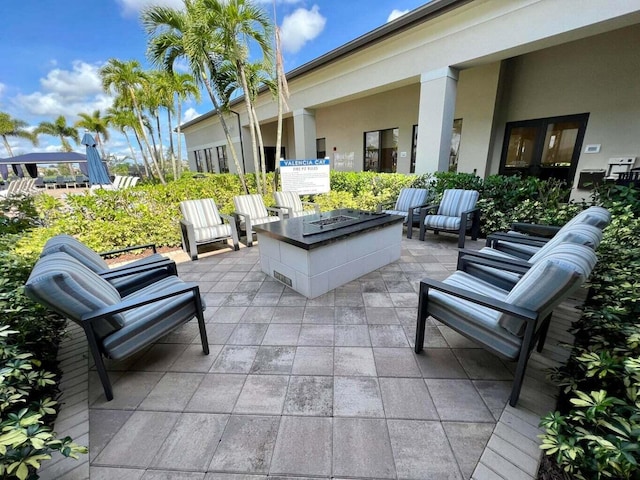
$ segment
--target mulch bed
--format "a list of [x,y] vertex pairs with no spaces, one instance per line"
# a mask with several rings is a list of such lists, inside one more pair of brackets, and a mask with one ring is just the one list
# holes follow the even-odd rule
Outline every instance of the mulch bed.
[[573,480],[575,477],[563,471],[558,465],[553,458],[543,454],[538,472],[537,480]]

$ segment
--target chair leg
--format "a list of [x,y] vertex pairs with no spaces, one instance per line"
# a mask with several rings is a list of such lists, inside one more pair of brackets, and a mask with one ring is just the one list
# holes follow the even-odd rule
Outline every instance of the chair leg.
[[113,392],[112,388],[101,353],[99,350],[95,337],[91,328],[83,325],[93,359],[106,397],[107,401],[111,401],[113,398]]
[[428,302],[428,287],[421,283],[420,286],[419,300],[416,330],[415,344],[414,349],[415,353],[419,353],[423,350],[427,316],[428,316],[427,306]]
[[535,322],[529,322],[526,328],[518,359],[516,370],[514,376],[514,380],[509,401],[509,406],[516,407],[519,397],[530,353],[534,339]]
[[198,322],[199,330],[204,355],[209,355],[210,351],[209,350],[208,339],[206,330],[206,326],[204,318],[203,311],[202,301],[200,295],[199,286],[194,291],[194,298],[196,310],[196,317]]
[[548,331],[550,326],[551,313],[545,320],[542,324],[539,331],[539,336],[537,346],[537,352],[541,353],[544,347]]

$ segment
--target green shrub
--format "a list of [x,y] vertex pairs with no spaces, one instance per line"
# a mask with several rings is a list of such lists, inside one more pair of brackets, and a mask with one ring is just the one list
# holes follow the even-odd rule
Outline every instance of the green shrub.
[[640,219],[635,201],[639,193],[630,188],[613,186],[597,193],[596,200],[601,200],[613,215],[612,222],[604,231],[604,238],[598,250],[598,263],[590,278],[591,289],[581,317],[572,327],[575,338],[572,354],[566,365],[553,371],[552,375],[563,388],[558,410],[544,417],[541,424],[546,430],[542,447],[567,472],[579,479],[640,479],[640,396],[640,323],[638,319],[640,312]]

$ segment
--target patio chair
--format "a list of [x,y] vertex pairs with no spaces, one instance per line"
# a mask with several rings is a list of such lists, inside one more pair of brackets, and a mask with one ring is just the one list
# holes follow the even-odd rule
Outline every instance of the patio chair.
[[[424,241],[426,230],[433,230],[435,235],[442,231],[454,232],[458,233],[458,247],[463,249],[465,242],[465,236],[468,230],[470,230],[472,239],[477,240],[479,232],[480,211],[476,204],[480,194],[474,190],[448,189],[444,191],[442,199],[440,203],[425,207],[420,210],[420,240]],[[435,215],[428,213],[436,211]]]
[[518,222],[512,224],[510,234],[523,234],[545,238],[551,238],[563,228],[576,223],[584,223],[596,226],[603,229],[611,222],[611,214],[606,208],[599,206],[591,206],[577,214],[563,226],[559,226]]
[[574,254],[563,252],[557,255],[550,255],[530,268],[511,290],[504,290],[464,272],[457,271],[442,282],[426,278],[420,282],[419,302],[415,343],[415,352],[420,353],[423,349],[427,316],[431,316],[491,352],[508,360],[517,362],[509,404],[516,407],[529,357],[536,343],[538,352],[543,349],[553,309],[584,283],[596,263],[596,254],[590,247],[575,244],[573,248]]
[[[312,202],[301,201],[300,196],[294,192],[281,192],[275,191],[273,194],[276,205],[274,207],[282,210],[285,218],[293,218],[301,216],[316,214],[320,214],[320,206]],[[314,208],[305,210],[305,206]]]
[[428,207],[430,194],[427,189],[413,188],[403,188],[399,193],[398,197],[395,202],[379,203],[377,210],[385,213],[404,216],[407,227],[407,238],[411,239],[414,224],[420,224],[420,208]]
[[[512,255],[527,259],[536,253],[538,249],[550,241],[550,237],[542,237],[534,235],[524,234],[517,231],[511,231],[509,232],[499,232],[493,233],[487,236],[486,245]],[[575,216],[562,227],[558,227],[543,225],[535,225],[536,229],[544,228],[544,232],[550,233],[553,232],[552,238],[572,229],[577,225],[591,225],[601,230],[607,226],[611,220],[611,215],[609,211],[602,207],[593,206],[586,209]],[[513,224],[516,225],[529,225],[533,226],[534,224]],[[532,230],[540,232],[541,230]]]
[[75,180],[74,187],[78,188],[87,187],[89,179],[85,176],[83,175],[79,175],[75,177]]
[[457,269],[469,273],[475,277],[480,278],[500,288],[511,289],[532,266],[551,255],[558,256],[565,252],[573,256],[577,250],[572,247],[576,245],[583,245],[596,250],[602,238],[602,232],[595,227],[589,225],[577,226],[575,230],[561,233],[550,242],[542,247],[537,253],[527,260],[493,249],[486,247],[479,251],[463,249],[459,250]]
[[[282,218],[282,210],[271,207],[266,207],[262,196],[257,194],[249,194],[247,195],[240,195],[233,198],[234,205],[239,227],[239,232],[244,232],[246,236],[246,243],[247,247],[252,247],[252,242],[253,233],[252,227],[256,225],[278,221]],[[274,213],[276,216],[269,215],[269,212]]]
[[203,353],[209,355],[209,350],[203,314],[204,306],[197,284],[184,282],[176,276],[170,276],[158,281],[127,296],[123,296],[107,281],[65,253],[59,252],[40,258],[34,267],[25,286],[27,296],[78,324],[84,329],[92,356],[107,400],[113,400],[113,391],[102,356],[115,360],[120,360],[139,352],[177,327],[196,317],[198,322]]
[[[141,245],[100,253],[94,251],[72,236],[64,234],[60,234],[49,239],[46,243],[41,253],[41,257],[60,252],[64,252],[75,259],[95,273],[107,280],[124,296],[142,288],[168,276],[177,276],[177,269],[174,262],[161,255],[156,253],[156,248],[154,244]],[[153,254],[119,267],[109,268],[103,257],[140,249],[151,249]]]
[[183,249],[193,261],[198,259],[198,246],[219,242],[227,243],[227,239],[232,239],[234,251],[239,249],[239,239],[235,220],[232,216],[220,214],[214,200],[210,198],[190,200],[180,202],[180,207],[183,217],[180,222]]
[[9,182],[7,189],[0,191],[0,196],[7,198],[19,195],[20,190],[23,183],[23,178],[18,178]]

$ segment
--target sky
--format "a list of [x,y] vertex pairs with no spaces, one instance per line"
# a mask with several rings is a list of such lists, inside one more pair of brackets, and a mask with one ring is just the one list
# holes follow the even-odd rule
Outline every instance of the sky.
[[[53,122],[59,115],[65,115],[68,124],[76,123],[78,113],[90,113],[99,109],[103,115],[112,102],[111,96],[102,91],[98,70],[111,58],[122,60],[138,60],[146,68],[152,68],[145,55],[147,39],[139,19],[141,10],[151,5],[162,5],[180,8],[183,0],[2,0],[0,4],[2,23],[0,30],[0,111],[26,122],[33,128],[43,121]],[[290,71],[424,4],[429,0],[276,0],[276,22],[280,26],[285,72]],[[9,139],[14,155],[35,151],[60,151],[60,142],[57,138],[40,135],[38,148],[20,139]],[[209,99],[205,94],[200,103],[189,102],[183,108],[183,121],[187,121],[213,109]],[[125,139],[113,132],[105,150],[115,155],[128,155]],[[253,0],[273,18],[274,0]],[[0,158],[10,156],[1,145]],[[85,149],[80,144],[74,149],[81,152]]]

